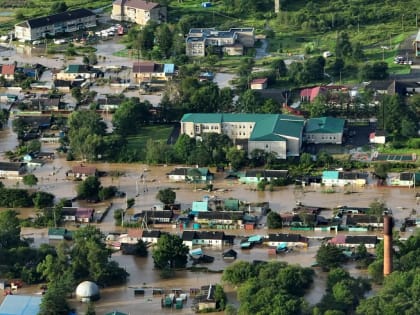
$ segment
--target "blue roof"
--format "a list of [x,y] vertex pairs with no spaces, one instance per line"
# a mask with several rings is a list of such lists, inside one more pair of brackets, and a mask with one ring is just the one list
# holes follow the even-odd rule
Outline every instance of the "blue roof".
[[208,211],[208,201],[194,201],[192,204],[192,212],[197,212]]
[[166,73],[174,73],[175,71],[175,65],[173,64],[164,64],[164,67],[163,72]]
[[323,171],[322,178],[325,179],[338,179],[339,173],[338,171]]
[[252,235],[254,236],[250,236],[248,239],[248,242],[261,242],[262,240],[262,236],[260,235]]
[[19,295],[7,295],[4,300],[0,307],[0,315],[34,315],[39,313],[41,301],[42,298],[37,296]]

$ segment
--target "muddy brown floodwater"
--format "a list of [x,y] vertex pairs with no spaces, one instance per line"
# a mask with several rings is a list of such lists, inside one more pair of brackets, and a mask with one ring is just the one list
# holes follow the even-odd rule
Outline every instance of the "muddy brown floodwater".
[[[323,193],[321,187],[308,187],[299,190],[292,186],[279,188],[274,191],[258,192],[251,186],[223,179],[224,174],[217,173],[214,182],[215,191],[209,192],[197,189],[191,184],[169,182],[166,174],[176,166],[151,166],[139,163],[125,164],[91,163],[103,172],[119,171],[124,175],[117,177],[107,176],[100,178],[103,186],[114,185],[127,194],[128,198],[135,198],[134,212],[150,208],[159,203],[155,197],[160,189],[169,187],[176,189],[177,199],[184,209],[190,208],[193,201],[200,200],[205,196],[216,196],[223,199],[230,197],[249,202],[268,201],[274,211],[283,212],[290,211],[298,201],[308,205],[327,207],[335,207],[339,205],[348,205],[366,207],[375,199],[381,199],[391,208],[399,226],[404,217],[408,216],[412,209],[418,210],[415,198],[416,189],[392,188],[381,188],[371,185],[362,188],[352,187],[350,195],[347,188],[336,188],[334,193]],[[178,271],[174,279],[165,280],[159,278],[159,272],[154,270],[152,257],[140,258],[114,253],[112,258],[125,268],[130,275],[127,284],[123,286],[104,288],[101,292],[102,298],[94,304],[98,315],[115,310],[133,314],[165,314],[169,313],[192,314],[190,298],[182,310],[161,309],[159,297],[151,297],[151,287],[168,289],[177,288],[187,290],[209,284],[220,283],[222,273]],[[31,171],[40,179],[38,185],[33,188],[50,192],[61,198],[70,198],[76,195],[75,188],[78,182],[67,180],[65,173],[73,166],[81,163],[66,161],[62,155]],[[290,253],[276,256],[268,256],[267,249],[260,248],[244,251],[239,248],[239,240],[232,246],[238,253],[238,260],[252,261],[257,260],[279,260],[308,267],[315,261],[314,257],[320,242],[312,238],[307,249],[296,250]],[[99,226],[104,233],[116,231],[125,233],[125,229],[118,229],[114,226],[113,210],[125,207],[125,198],[115,198],[110,212]],[[320,300],[325,290],[325,275],[318,272],[313,288],[306,296],[309,303],[314,304]],[[15,137],[10,128],[6,128],[0,131],[0,152],[4,153],[16,145]],[[215,257],[215,261],[207,266],[212,270],[222,270],[231,263],[222,260],[222,250],[205,249],[206,254]],[[40,230],[23,228],[22,234],[35,239],[35,246],[48,241],[46,230]],[[228,231],[227,234],[234,233],[240,236],[252,233],[267,234],[270,230],[263,229],[255,231]],[[133,290],[136,286],[149,288],[144,297],[135,297]],[[301,233],[313,237],[334,236],[327,232]],[[227,287],[228,295],[232,303],[237,303],[235,298],[236,292],[234,288]],[[4,180],[5,185],[11,187],[24,186],[21,182],[13,180]],[[72,300],[72,304],[80,313],[84,312],[86,305]],[[33,211],[29,209],[18,209],[23,217],[34,216]],[[360,271],[351,265],[346,266],[353,275],[361,275]],[[57,145],[43,145],[43,151],[53,152]],[[103,210],[108,203],[92,204],[99,212]],[[36,292],[39,288],[28,286],[19,292]],[[182,231],[169,228],[171,232],[181,235]],[[407,237],[413,231],[408,231],[401,236]],[[328,217],[332,214],[326,212],[321,214]],[[140,180],[142,174],[144,180]]]

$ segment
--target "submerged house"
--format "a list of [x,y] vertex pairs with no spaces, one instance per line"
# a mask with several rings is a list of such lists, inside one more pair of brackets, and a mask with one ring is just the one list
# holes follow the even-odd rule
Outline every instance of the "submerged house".
[[195,168],[181,167],[180,167],[173,169],[171,172],[167,173],[168,179],[175,182],[191,181],[198,182],[205,182],[213,180],[214,176],[214,174],[210,172],[209,168],[204,167],[200,168],[199,167]]
[[197,216],[195,217],[195,221],[198,223],[213,225],[213,224],[218,225],[239,225],[243,224],[244,213],[240,211],[209,211],[207,212],[198,212]]
[[307,247],[309,243],[309,239],[299,234],[289,234],[291,233],[285,234],[279,233],[277,234],[269,234],[267,238],[265,239],[264,244],[265,242],[268,246],[279,247]]
[[264,170],[248,170],[239,177],[239,182],[249,184],[256,184],[262,180],[265,180],[269,182],[280,179],[286,181],[288,178],[288,170],[268,170],[262,169]]
[[182,237],[183,243],[191,249],[195,246],[204,246],[215,247],[220,248],[226,245],[233,245],[234,237],[233,235],[225,235],[225,233],[221,231],[183,231]]
[[362,186],[366,185],[367,181],[367,174],[361,173],[352,172],[338,171],[323,171],[322,176],[322,183],[327,186],[342,186],[351,185]]
[[337,246],[352,248],[356,248],[360,245],[364,245],[367,249],[374,248],[375,248],[378,242],[379,242],[377,236],[375,235],[369,235],[365,236],[361,235],[337,235],[337,236],[333,238],[328,242]]

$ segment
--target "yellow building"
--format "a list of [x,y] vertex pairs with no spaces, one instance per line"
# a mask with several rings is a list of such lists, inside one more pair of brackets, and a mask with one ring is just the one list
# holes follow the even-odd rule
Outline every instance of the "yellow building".
[[111,19],[122,21],[126,21],[135,23],[141,25],[146,25],[149,21],[162,22],[166,22],[167,16],[167,10],[166,6],[162,6],[158,3],[148,1],[140,0],[117,0],[113,2],[113,6],[111,15]]

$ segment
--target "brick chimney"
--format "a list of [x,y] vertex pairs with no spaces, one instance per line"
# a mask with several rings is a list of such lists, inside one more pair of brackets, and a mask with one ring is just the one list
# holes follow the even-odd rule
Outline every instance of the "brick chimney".
[[384,245],[383,272],[384,276],[385,276],[389,275],[392,271],[393,267],[392,261],[393,261],[392,255],[393,257],[393,248],[392,235],[393,223],[393,219],[391,216],[385,215],[384,218]]

